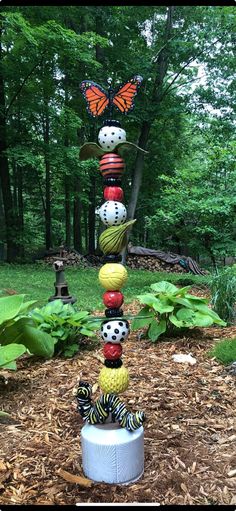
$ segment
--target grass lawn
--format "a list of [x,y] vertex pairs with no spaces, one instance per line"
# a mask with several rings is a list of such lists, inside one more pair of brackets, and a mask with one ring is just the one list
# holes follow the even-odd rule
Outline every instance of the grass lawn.
[[[55,274],[51,268],[45,267],[40,264],[22,265],[12,265],[6,264],[0,264],[0,289],[6,295],[5,289],[15,290],[19,294],[23,293],[27,295],[26,299],[33,299],[38,300],[37,306],[43,306],[54,293],[54,288]],[[68,268],[65,272],[65,276],[68,284],[70,294],[78,298],[76,303],[79,308],[88,310],[103,309],[102,295],[105,290],[100,285],[98,279],[98,269],[93,268],[83,269]],[[122,291],[125,296],[125,302],[129,304],[137,295],[148,291],[151,284],[162,280],[166,280],[181,285],[188,285],[192,282],[195,285],[207,284],[209,277],[196,276],[191,274],[172,274],[165,272],[154,272],[143,270],[134,270],[128,269],[128,279]]]

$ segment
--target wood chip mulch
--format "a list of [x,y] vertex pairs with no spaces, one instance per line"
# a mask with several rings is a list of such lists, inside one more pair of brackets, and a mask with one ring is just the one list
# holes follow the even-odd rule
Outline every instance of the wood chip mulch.
[[[17,373],[5,372],[0,381],[1,409],[10,414],[11,419],[0,422],[0,504],[48,504],[105,503],[153,502],[163,504],[236,504],[236,465],[235,376],[228,374],[224,367],[207,356],[207,352],[216,341],[225,338],[236,337],[236,327],[191,330],[189,337],[168,339],[155,345],[132,332],[123,349],[123,361],[130,374],[130,386],[122,396],[130,410],[144,410],[147,418],[144,424],[145,434],[145,469],[142,478],[130,485],[113,485],[91,482],[84,477],[81,457],[80,434],[83,422],[76,410],[76,403],[73,391],[81,377],[94,385],[94,400],[100,395],[96,383],[102,364],[102,345],[93,351],[83,351],[72,359],[56,359],[45,361],[33,358],[24,358],[19,363]],[[172,354],[189,353],[198,360],[194,365],[173,362]],[[128,305],[125,312],[134,312],[134,306]]]

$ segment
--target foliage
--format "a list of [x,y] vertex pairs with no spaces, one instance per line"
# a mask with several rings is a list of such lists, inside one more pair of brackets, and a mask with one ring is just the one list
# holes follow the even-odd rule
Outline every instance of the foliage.
[[164,333],[170,334],[174,329],[172,328],[177,327],[181,332],[181,328],[204,327],[210,326],[214,323],[224,326],[226,324],[221,320],[218,315],[207,306],[208,298],[199,297],[188,293],[190,286],[179,288],[169,282],[161,281],[150,286],[154,293],[149,293],[137,296],[138,300],[145,305],[139,312],[132,323],[132,330],[148,326],[147,334],[153,343]]
[[221,341],[219,341],[209,353],[210,356],[215,358],[219,361],[225,365],[226,365],[230,364],[236,361],[236,338],[232,338],[234,339],[225,339]]
[[[138,72],[145,78],[135,102],[135,108],[129,115],[122,118],[122,126],[127,130],[127,139],[135,142],[139,140],[142,124],[147,122],[151,123],[141,191],[136,212],[137,221],[132,232],[133,243],[194,256],[204,255],[216,259],[235,254],[235,179],[234,156],[235,151],[233,109],[235,92],[234,71],[234,50],[235,17],[230,6],[174,6],[172,14],[172,31],[169,36],[166,31],[169,6],[120,6],[59,6],[57,10],[53,7],[19,6],[1,9],[0,98],[0,127],[2,135],[6,134],[2,152],[7,161],[9,174],[3,169],[0,198],[0,239],[9,245],[9,235],[18,248],[7,261],[28,258],[45,243],[46,228],[51,247],[65,242],[80,251],[88,252],[90,240],[96,241],[100,234],[94,212],[102,197],[97,162],[80,162],[78,156],[81,145],[87,140],[95,141],[103,119],[90,121],[78,85],[84,78],[92,79],[107,88],[106,78],[111,77],[115,86]],[[134,184],[133,180],[136,154],[127,151],[127,169],[123,183],[128,204]],[[167,67],[162,85],[157,69]],[[7,203],[14,214],[13,222],[6,217]]]
[[26,347],[21,344],[15,344],[13,343],[7,346],[0,346],[0,369],[8,369],[15,370],[16,368],[16,364],[15,360],[25,353],[26,351]]
[[79,310],[71,304],[65,304],[60,300],[54,300],[43,307],[34,309],[30,314],[30,316],[37,326],[37,332],[45,333],[45,332],[53,338],[55,346],[55,354],[62,354],[67,357],[72,357],[83,345],[85,337],[96,338],[95,332],[99,327],[99,320],[91,319],[89,312]]
[[[25,295],[14,295],[9,297],[0,296],[0,368],[15,370],[16,368],[16,364],[15,360],[27,351],[26,345],[19,343],[20,337],[19,320],[36,301],[30,301],[23,303]],[[25,327],[28,321],[27,319],[23,319]]]
[[0,316],[0,343],[1,347],[4,347],[4,357],[7,352],[11,356],[12,351],[13,353],[17,352],[12,344],[17,344],[22,345],[27,349],[29,353],[48,358],[52,356],[54,352],[54,340],[46,333],[37,331],[34,322],[28,317],[27,313],[28,311],[36,301],[23,302],[25,295],[12,295],[14,296],[0,297],[0,307],[1,311]]
[[236,317],[236,266],[235,264],[231,267],[229,267],[221,271],[219,274],[212,277],[211,286],[212,301],[213,309],[229,324],[235,323]]

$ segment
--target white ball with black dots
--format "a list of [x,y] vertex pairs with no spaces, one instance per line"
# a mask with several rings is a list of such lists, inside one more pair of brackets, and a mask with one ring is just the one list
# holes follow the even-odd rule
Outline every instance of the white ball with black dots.
[[101,330],[101,336],[104,342],[110,342],[116,344],[120,343],[126,340],[129,334],[129,324],[127,320],[107,320],[102,323]]
[[113,151],[117,144],[121,143],[126,141],[126,131],[121,128],[114,126],[105,126],[100,129],[100,130],[98,134],[98,141],[100,146],[107,151]]
[[106,201],[101,207],[99,210],[99,214],[102,221],[105,225],[110,226],[116,226],[121,224],[125,222],[126,221],[127,213],[125,206],[120,202],[114,201]]

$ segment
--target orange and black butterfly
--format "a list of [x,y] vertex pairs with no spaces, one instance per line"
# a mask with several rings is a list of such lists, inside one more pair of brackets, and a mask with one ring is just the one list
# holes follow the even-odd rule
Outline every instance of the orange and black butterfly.
[[110,86],[107,92],[99,85],[94,82],[89,80],[81,81],[80,88],[87,103],[87,112],[94,117],[102,115],[105,109],[109,107],[111,116],[114,105],[121,113],[126,114],[134,108],[134,99],[143,80],[142,76],[134,76],[132,79],[117,89],[112,89]]

